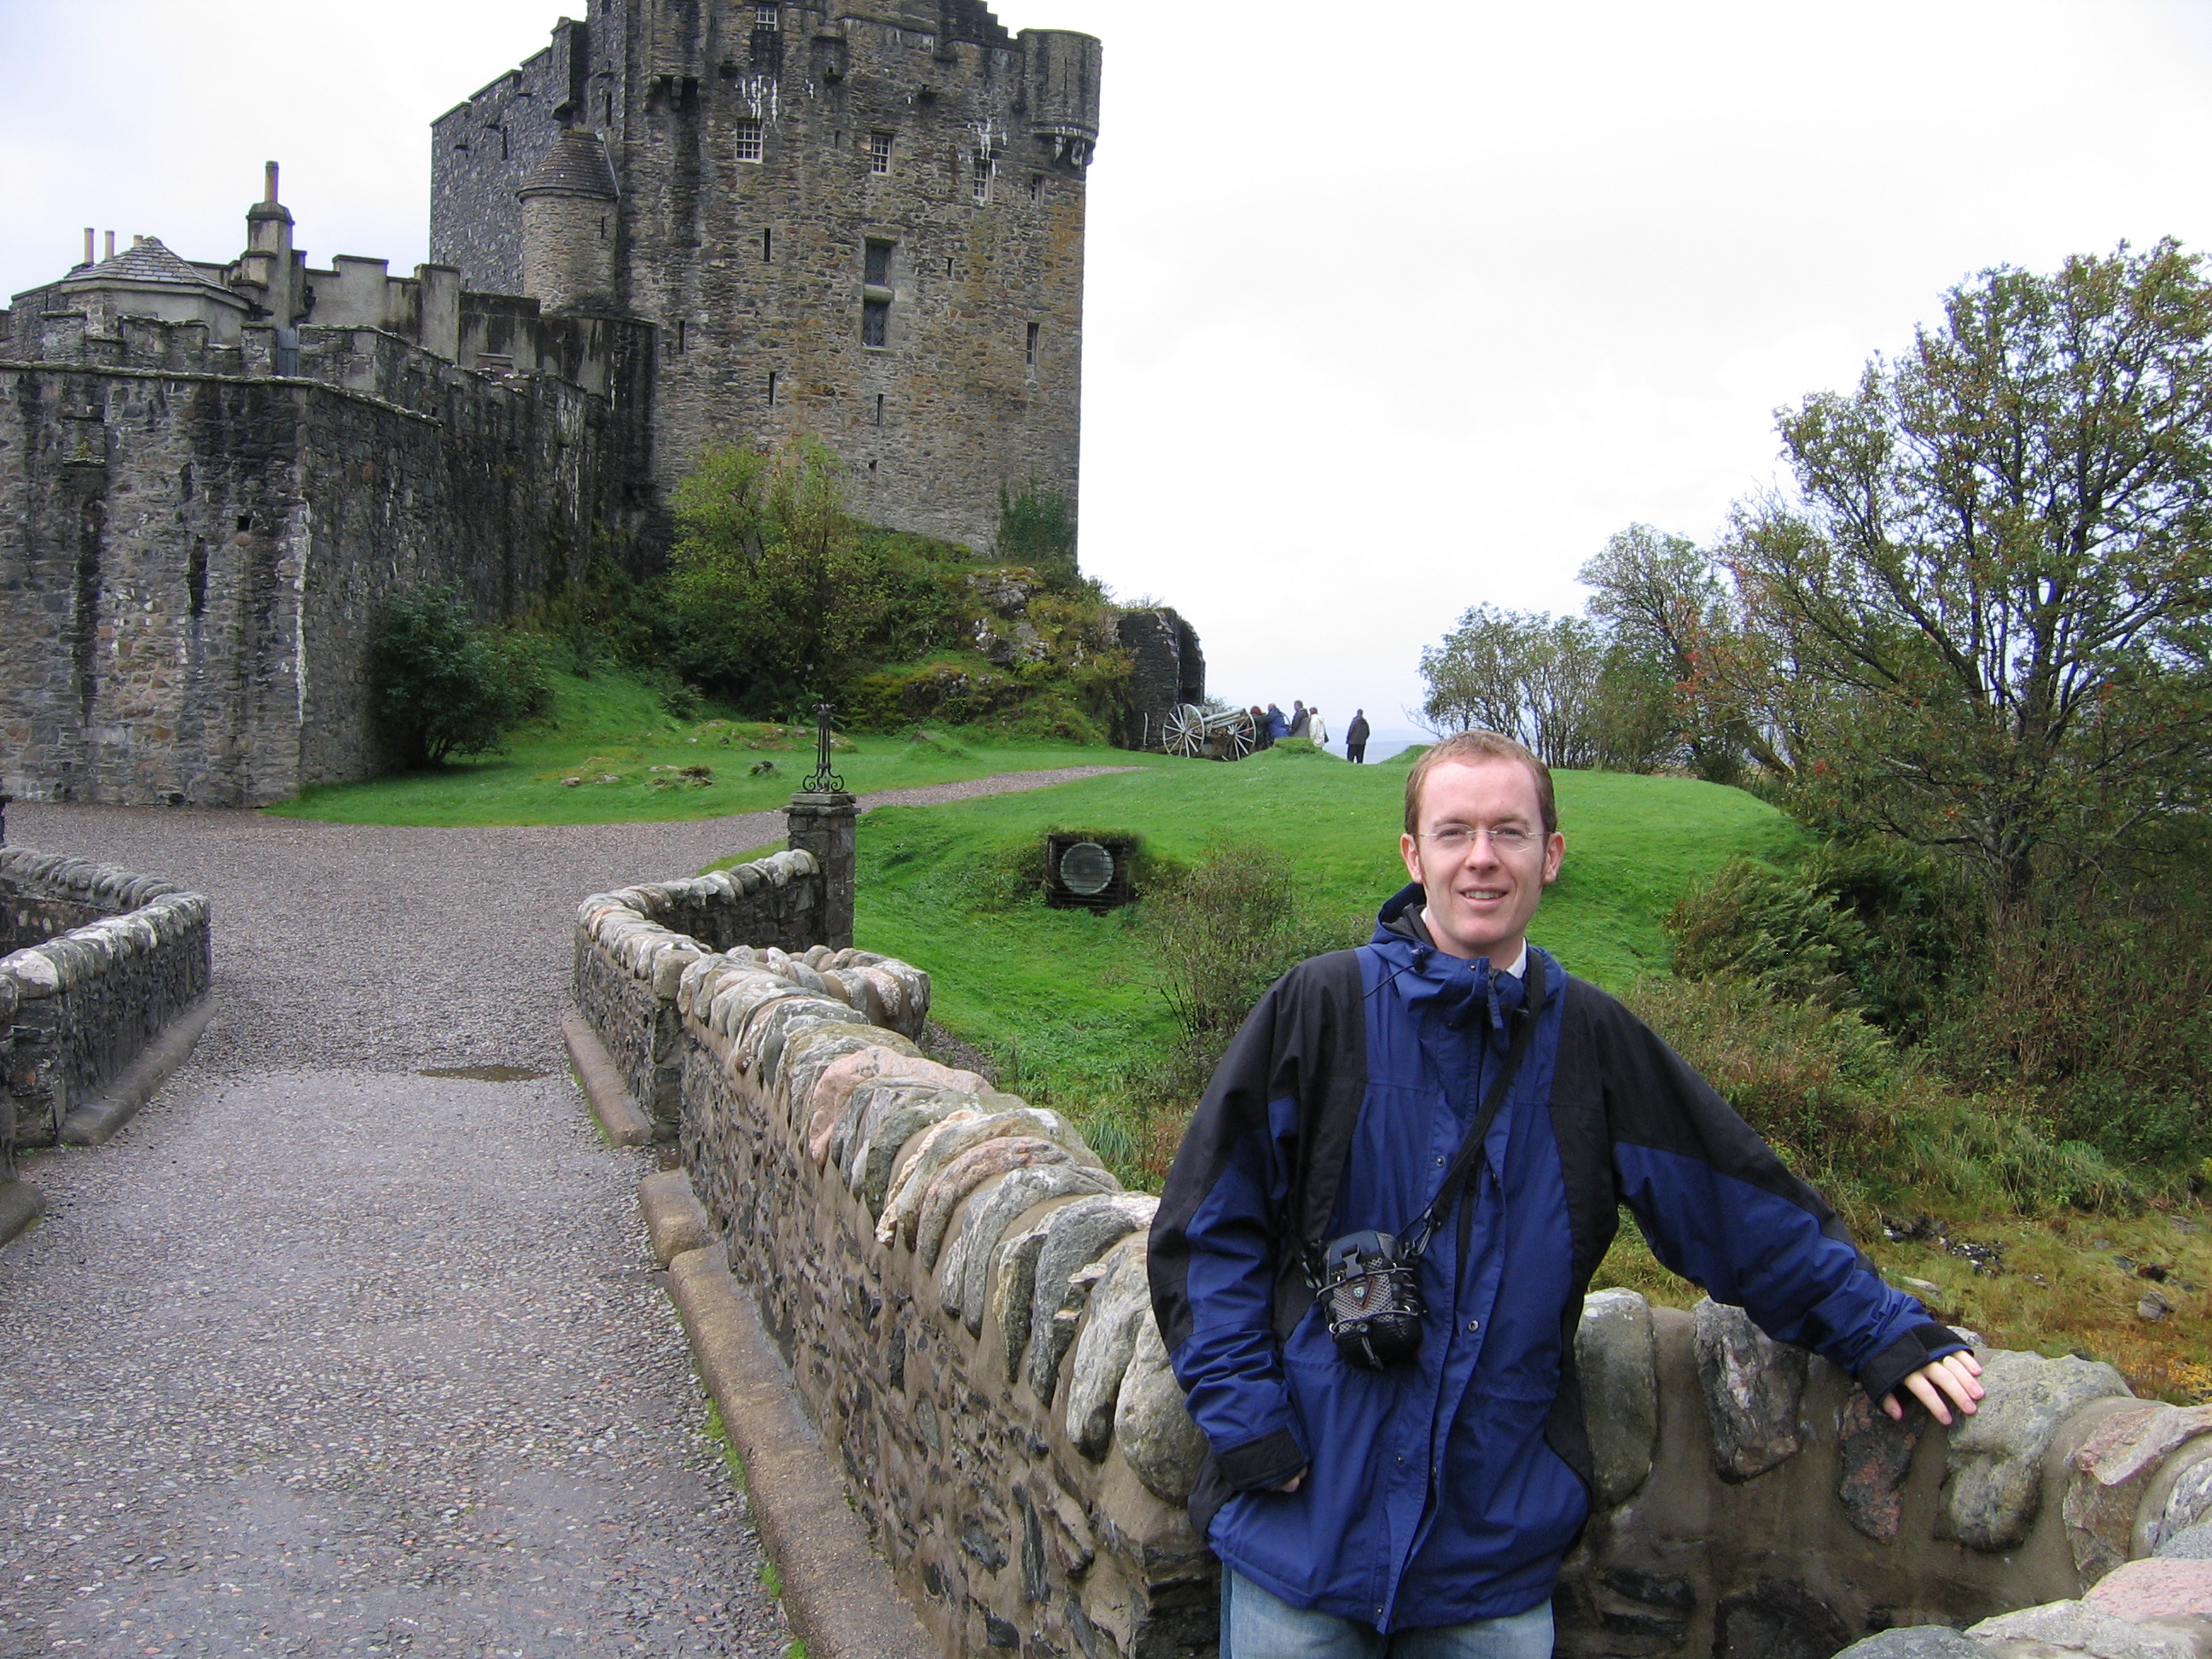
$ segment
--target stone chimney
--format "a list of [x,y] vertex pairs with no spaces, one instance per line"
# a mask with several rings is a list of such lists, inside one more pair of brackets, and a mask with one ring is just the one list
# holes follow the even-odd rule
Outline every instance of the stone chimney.
[[304,302],[304,280],[293,246],[293,217],[278,198],[278,164],[273,161],[265,163],[265,197],[247,211],[248,246],[240,262],[241,285],[251,290],[255,302],[267,313],[266,320],[281,328],[289,328],[297,321]]

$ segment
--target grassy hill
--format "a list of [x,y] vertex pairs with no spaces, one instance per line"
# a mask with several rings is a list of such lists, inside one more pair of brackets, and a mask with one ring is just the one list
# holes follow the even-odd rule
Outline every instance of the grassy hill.
[[[813,729],[705,715],[681,718],[669,712],[653,690],[628,676],[610,672],[586,678],[556,674],[550,712],[514,733],[505,752],[432,770],[309,789],[295,799],[264,809],[272,815],[342,822],[449,827],[684,820],[757,811],[784,805],[814,764]],[[1200,768],[1208,764],[1039,738],[1004,738],[915,742],[902,735],[841,737],[836,763],[849,789],[865,792],[948,782],[1004,772],[1091,764]],[[683,769],[705,766],[708,780],[686,776]],[[775,769],[755,777],[751,769],[764,761]]]
[[[1044,836],[1056,829],[1136,834],[1144,844],[1138,872],[1194,862],[1212,842],[1267,841],[1290,857],[1309,918],[1342,943],[1364,939],[1378,905],[1407,879],[1397,854],[1405,769],[1268,751],[1236,766],[1192,763],[936,808],[879,808],[860,823],[857,938],[862,945],[914,960],[933,973],[936,1018],[951,1032],[1003,1058],[1025,1090],[1082,1114],[1120,1093],[1133,1071],[1149,1066],[1173,1035],[1142,939],[1143,905],[1103,914],[1048,908],[1037,887]],[[1776,811],[1743,793],[1687,780],[1562,772],[1557,787],[1568,854],[1562,878],[1547,901],[1535,936],[1571,969],[1612,988],[1667,966],[1662,915],[1682,890],[1734,855],[1778,856],[1794,844],[1796,830]]]

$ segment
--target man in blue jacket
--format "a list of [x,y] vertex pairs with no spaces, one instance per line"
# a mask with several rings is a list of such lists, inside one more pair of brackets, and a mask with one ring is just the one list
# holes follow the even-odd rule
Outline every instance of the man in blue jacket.
[[[1527,927],[1564,856],[1548,769],[1520,744],[1474,732],[1431,747],[1408,775],[1402,854],[1413,883],[1384,905],[1370,945],[1303,963],[1271,989],[1244,1025],[1212,1079],[1170,1171],[1151,1237],[1154,1307],[1175,1368],[1211,1451],[1190,1498],[1193,1520],[1224,1562],[1222,1659],[1534,1659],[1552,1653],[1551,1597],[1559,1562],[1588,1516],[1592,1476],[1571,1343],[1584,1292],[1626,1202],[1661,1261],[1783,1340],[1816,1350],[1850,1371],[1893,1418],[1910,1395],[1942,1422],[1974,1408],[1978,1367],[1957,1336],[1877,1277],[1830,1210],[1687,1066],[1620,1004],[1526,944]],[[1368,1231],[1403,1238],[1425,1213],[1437,1222],[1413,1267],[1423,1310],[1415,1352],[1379,1369],[1341,1353],[1315,1290],[1326,1280],[1329,1243]]]

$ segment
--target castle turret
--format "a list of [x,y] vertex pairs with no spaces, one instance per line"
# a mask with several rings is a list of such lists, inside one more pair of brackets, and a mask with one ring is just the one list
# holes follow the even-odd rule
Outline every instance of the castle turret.
[[1027,29],[1018,36],[1023,58],[1024,110],[1030,133],[1044,143],[1054,162],[1079,167],[1087,165],[1097,137],[1102,48],[1097,38],[1072,31]]
[[548,312],[609,307],[614,305],[617,186],[602,140],[592,131],[574,127],[563,131],[516,192],[521,204],[523,289]]

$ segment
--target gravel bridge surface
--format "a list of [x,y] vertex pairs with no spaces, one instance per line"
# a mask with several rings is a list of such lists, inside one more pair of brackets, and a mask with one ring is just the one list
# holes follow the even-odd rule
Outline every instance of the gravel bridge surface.
[[[216,1019],[167,1089],[108,1147],[40,1155],[26,1170],[49,1198],[47,1219],[0,1253],[0,1655],[197,1656],[325,1654],[777,1656],[787,1644],[738,1487],[729,1477],[635,1213],[635,1186],[651,1157],[604,1146],[559,1051],[574,903],[589,892],[678,874],[782,834],[781,813],[637,825],[453,830],[332,824],[229,812],[16,805],[8,817],[15,842],[118,863],[204,890],[214,902]],[[1119,769],[1078,768],[867,796],[862,804],[927,803],[1043,786]]]

